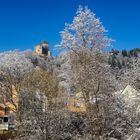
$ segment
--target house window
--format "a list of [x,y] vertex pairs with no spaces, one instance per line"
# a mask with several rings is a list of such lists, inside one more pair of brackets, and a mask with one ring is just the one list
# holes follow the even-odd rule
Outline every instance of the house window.
[[42,47],[42,54],[48,55],[48,48]]
[[6,122],[8,122],[8,117],[4,117],[3,121]]

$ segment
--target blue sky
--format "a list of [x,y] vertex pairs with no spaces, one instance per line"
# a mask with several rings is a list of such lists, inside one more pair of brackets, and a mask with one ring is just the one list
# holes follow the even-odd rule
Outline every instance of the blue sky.
[[123,48],[129,49],[137,47],[140,47],[140,0],[0,0],[0,51],[4,51],[18,49],[20,50],[33,49],[35,45],[37,45],[41,40],[45,40],[49,42],[52,50],[53,50],[54,45],[60,43],[60,36],[59,32],[63,30],[65,22],[71,23],[76,11],[77,11],[78,5],[87,6],[96,14],[96,16],[100,18],[104,25],[109,31],[109,36],[117,41],[113,45],[114,48],[119,49],[125,49]]

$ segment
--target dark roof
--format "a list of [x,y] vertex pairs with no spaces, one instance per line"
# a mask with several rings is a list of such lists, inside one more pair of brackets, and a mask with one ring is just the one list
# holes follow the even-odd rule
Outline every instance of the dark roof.
[[50,44],[46,41],[41,41],[40,45],[41,44]]

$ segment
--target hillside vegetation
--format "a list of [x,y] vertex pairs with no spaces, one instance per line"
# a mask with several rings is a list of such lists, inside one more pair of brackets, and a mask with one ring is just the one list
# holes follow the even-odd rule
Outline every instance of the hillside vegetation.
[[22,52],[18,51],[0,52],[0,103],[9,107],[10,111],[7,113],[8,110],[3,110],[8,116],[9,121],[11,119],[15,125],[16,135],[14,140],[139,140],[140,136],[140,65],[140,48],[134,49],[129,51],[125,50],[120,51],[114,50],[107,52],[103,51],[107,47],[111,46],[112,40],[107,36],[107,31],[100,21],[91,10],[86,7],[84,8],[80,6],[71,24],[67,24],[61,34],[61,41],[57,47],[62,51],[58,57],[51,57],[51,53],[49,51],[49,57],[47,56],[48,52],[45,50],[44,41],[42,46],[40,45],[36,47],[40,50],[43,50],[43,54],[39,55],[35,52],[31,51],[26,51]]

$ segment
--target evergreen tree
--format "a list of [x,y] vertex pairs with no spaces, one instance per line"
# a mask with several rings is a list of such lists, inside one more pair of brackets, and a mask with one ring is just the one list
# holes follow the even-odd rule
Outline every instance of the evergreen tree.
[[122,60],[122,66],[125,66],[125,62],[126,61]]
[[112,60],[111,65],[112,67],[116,67],[117,63],[116,65],[116,56],[114,55],[112,55]]
[[112,63],[112,56],[109,56],[108,60],[108,64],[111,65]]
[[130,50],[130,55],[133,56],[134,56],[134,50]]
[[122,49],[122,55],[123,57],[127,57],[128,56],[127,52],[128,51],[124,49],[123,51]]
[[117,66],[120,70],[122,67],[122,66],[119,60],[117,60]]
[[138,53],[136,49],[134,49],[134,57],[138,57]]

